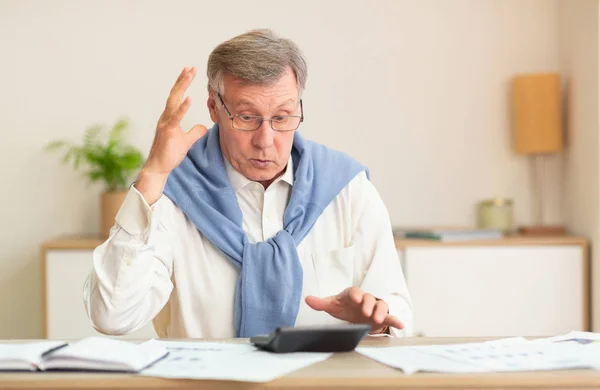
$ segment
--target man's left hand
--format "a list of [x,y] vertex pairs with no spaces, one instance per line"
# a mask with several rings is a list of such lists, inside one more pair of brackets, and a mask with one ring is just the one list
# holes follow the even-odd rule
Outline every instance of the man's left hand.
[[314,296],[307,296],[305,302],[313,309],[319,311],[324,311],[336,318],[352,323],[366,323],[372,326],[372,333],[380,332],[384,328],[389,326],[399,329],[404,327],[401,321],[397,318],[389,314],[389,308],[386,302],[376,299],[373,295],[363,292],[359,287],[349,287],[337,295],[323,298],[319,298]]

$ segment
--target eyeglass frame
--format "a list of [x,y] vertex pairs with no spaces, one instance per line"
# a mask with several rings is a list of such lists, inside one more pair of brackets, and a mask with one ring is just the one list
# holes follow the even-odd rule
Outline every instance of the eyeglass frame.
[[249,132],[258,130],[264,121],[269,121],[270,126],[274,131],[281,132],[289,132],[297,130],[304,119],[303,110],[303,104],[301,98],[299,102],[301,111],[301,116],[293,115],[276,115],[275,117],[291,117],[300,118],[300,122],[299,122],[297,127],[293,129],[287,130],[280,130],[274,129],[272,121],[274,117],[267,118],[261,116],[255,115],[250,115],[258,119],[259,118],[262,120],[256,129],[250,130],[239,129],[233,126],[235,116],[242,116],[239,114],[234,114],[232,115],[230,111],[227,107],[220,93],[216,93],[226,111],[230,120],[232,121],[232,126],[235,130]]

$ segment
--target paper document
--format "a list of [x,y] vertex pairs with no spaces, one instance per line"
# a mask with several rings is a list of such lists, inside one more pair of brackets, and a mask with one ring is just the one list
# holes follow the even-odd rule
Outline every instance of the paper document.
[[395,347],[381,348],[357,348],[357,352],[387,365],[400,369],[409,374],[421,371],[452,373],[468,373],[551,370],[600,367],[600,344],[590,345],[584,345],[577,343],[536,343],[521,339],[507,339],[494,342],[440,345]]
[[365,356],[389,366],[400,369],[406,374],[412,374],[420,371],[427,372],[460,373],[467,373],[486,372],[486,370],[475,366],[443,357],[421,351],[417,348],[407,347],[361,348],[355,350]]
[[566,342],[571,342],[575,343],[584,344],[600,343],[600,333],[596,333],[579,331],[573,331],[563,335],[546,338],[543,338],[532,340],[532,342],[537,343],[543,343]]
[[312,364],[323,361],[332,355],[331,353],[300,353],[278,354],[262,351],[250,344],[217,343],[203,342],[185,342],[152,340],[147,343],[165,348],[170,352],[168,356],[150,367],[142,371],[140,375],[169,378],[206,379],[257,382],[267,382]]

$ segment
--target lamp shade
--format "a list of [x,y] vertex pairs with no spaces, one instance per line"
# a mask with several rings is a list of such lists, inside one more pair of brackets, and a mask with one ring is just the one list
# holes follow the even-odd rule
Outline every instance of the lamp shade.
[[513,80],[512,97],[512,117],[514,148],[517,153],[530,154],[539,154],[560,152],[563,147],[561,101],[561,84],[560,75],[553,73],[529,74],[515,76]]

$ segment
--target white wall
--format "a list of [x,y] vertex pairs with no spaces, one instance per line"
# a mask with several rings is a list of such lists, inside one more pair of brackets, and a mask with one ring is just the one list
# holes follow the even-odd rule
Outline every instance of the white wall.
[[565,175],[566,181],[565,208],[566,222],[574,233],[586,236],[592,239],[592,280],[595,285],[592,292],[593,314],[592,321],[596,330],[600,329],[600,249],[599,224],[600,210],[599,184],[600,180],[599,137],[599,44],[599,11],[598,0],[579,0],[575,1],[563,0],[559,4],[560,57],[561,69],[565,79],[566,89],[565,99],[568,115],[566,119],[568,137],[565,158]]
[[[0,127],[4,136],[0,145],[1,196],[3,230],[0,236],[0,337],[38,337],[40,333],[39,243],[56,235],[96,231],[98,223],[97,208],[98,187],[88,186],[70,168],[61,164],[58,157],[41,151],[50,139],[66,138],[78,141],[84,128],[95,122],[109,123],[126,114],[134,123],[133,141],[145,152],[149,149],[155,124],[169,89],[183,65],[197,65],[201,74],[189,92],[194,102],[185,122],[189,126],[197,122],[209,124],[205,106],[205,65],[208,54],[219,42],[252,28],[269,27],[296,41],[304,50],[309,62],[309,76],[305,100],[306,121],[301,130],[308,137],[350,153],[367,164],[396,225],[458,225],[474,223],[474,205],[480,199],[493,196],[514,197],[517,223],[530,222],[527,160],[511,152],[508,110],[509,78],[516,72],[558,70],[558,5],[556,0],[501,0],[275,1],[64,1],[0,1]],[[561,219],[555,207],[550,222]],[[560,196],[554,196],[550,205],[559,203]]]

